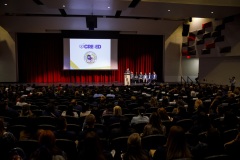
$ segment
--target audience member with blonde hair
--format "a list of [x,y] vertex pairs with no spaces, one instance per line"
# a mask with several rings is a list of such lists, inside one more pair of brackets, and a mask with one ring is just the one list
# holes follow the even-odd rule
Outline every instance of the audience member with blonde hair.
[[132,133],[128,138],[127,144],[128,146],[127,151],[123,154],[122,159],[125,160],[150,160],[150,159],[147,152],[146,151],[142,149],[141,142],[141,138],[139,134],[137,133]]
[[120,123],[120,119],[122,115],[122,108],[119,106],[115,106],[113,109],[113,115],[114,116],[110,117],[109,121],[109,125],[113,124],[114,123]]

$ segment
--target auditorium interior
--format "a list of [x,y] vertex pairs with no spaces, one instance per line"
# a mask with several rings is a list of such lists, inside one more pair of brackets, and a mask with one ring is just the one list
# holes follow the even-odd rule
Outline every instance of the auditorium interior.
[[[240,0],[227,1],[223,0],[199,1],[186,0],[182,1],[168,0],[28,0],[17,1],[10,0],[0,1],[0,159],[7,160],[12,160],[17,157],[23,160],[54,159],[73,160],[88,159],[123,160],[127,159],[158,160],[215,160],[240,159],[239,149],[240,145],[240,6]],[[146,76],[144,80],[139,78],[140,71]],[[157,79],[153,78],[154,71]],[[177,151],[170,147],[176,147]]]

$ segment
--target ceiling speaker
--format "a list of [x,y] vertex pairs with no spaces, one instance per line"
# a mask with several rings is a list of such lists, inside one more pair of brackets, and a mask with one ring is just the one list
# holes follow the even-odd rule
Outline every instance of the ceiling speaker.
[[97,28],[97,17],[95,16],[87,16],[86,19],[86,24],[88,29],[89,27],[89,30],[94,30],[94,28]]

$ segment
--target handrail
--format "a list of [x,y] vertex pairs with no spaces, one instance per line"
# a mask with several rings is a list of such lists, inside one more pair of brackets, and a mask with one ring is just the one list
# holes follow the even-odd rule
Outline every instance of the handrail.
[[190,80],[192,84],[193,82],[193,81],[188,75],[187,78],[187,84],[189,79]]
[[183,84],[183,80],[185,84],[186,82],[186,81],[181,75],[181,84]]

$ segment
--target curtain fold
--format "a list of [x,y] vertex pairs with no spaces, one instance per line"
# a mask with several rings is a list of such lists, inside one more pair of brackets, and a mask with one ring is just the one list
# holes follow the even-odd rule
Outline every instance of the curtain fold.
[[128,68],[135,73],[136,72],[140,72],[146,73],[155,71],[158,75],[158,80],[162,82],[163,64],[163,36],[142,36],[138,35],[126,36],[121,36],[118,40],[118,70],[106,71],[94,71],[86,70],[82,71],[78,70],[63,70],[63,39],[61,34],[37,33],[17,33],[18,47],[18,68],[19,82],[24,83],[77,83],[81,82],[86,83],[93,82],[123,82],[125,69]]

